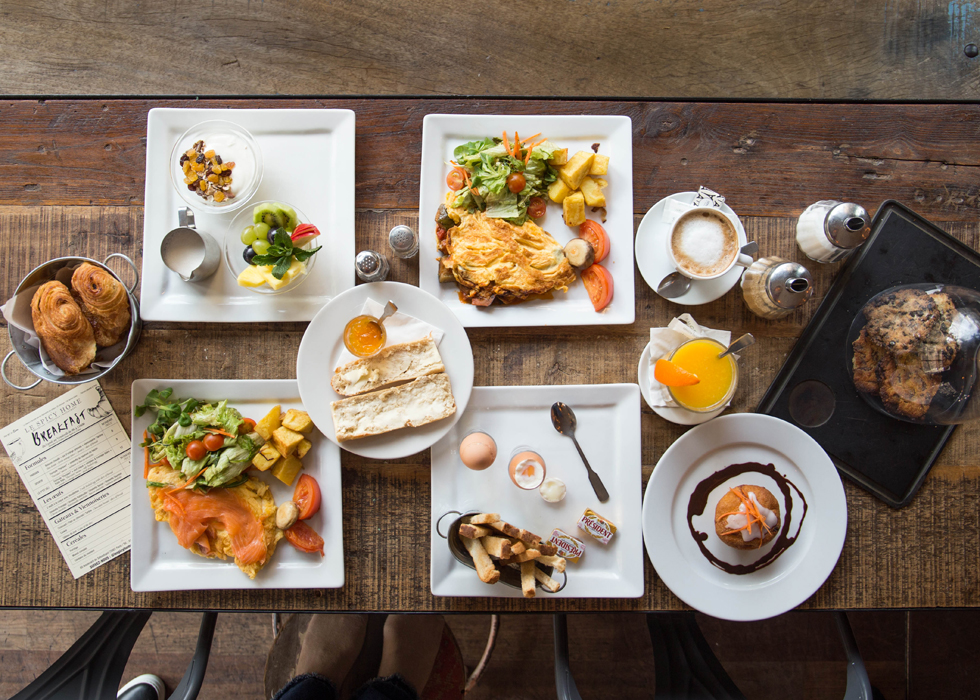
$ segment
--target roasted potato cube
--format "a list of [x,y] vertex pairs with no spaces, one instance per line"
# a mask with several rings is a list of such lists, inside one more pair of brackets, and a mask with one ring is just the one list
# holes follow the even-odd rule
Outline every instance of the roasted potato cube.
[[281,425],[296,432],[307,434],[313,430],[313,425],[308,413],[304,411],[300,411],[295,409],[289,409],[282,418]]
[[594,178],[593,178],[595,183],[600,187],[598,188],[604,188],[608,186],[608,182],[604,178],[598,177]]
[[290,456],[304,439],[303,435],[285,427],[280,427],[273,432],[272,439],[276,448],[282,456],[286,457]]
[[607,174],[609,158],[608,155],[595,154],[594,158],[588,174],[592,176],[601,176]]
[[295,480],[303,465],[300,459],[293,455],[289,455],[275,465],[272,470],[272,474],[278,479],[285,484],[291,486]]
[[560,178],[549,186],[548,191],[549,198],[556,203],[562,203],[566,196],[572,192],[572,191],[564,181]]
[[266,440],[270,439],[274,431],[280,427],[281,423],[280,419],[281,409],[281,405],[275,405],[269,412],[269,413],[256,423],[255,431],[257,432]]
[[566,164],[568,160],[568,148],[563,148],[554,152],[552,158],[547,162],[554,166],[562,166]]
[[281,456],[277,449],[270,443],[266,443],[255,456],[252,461],[253,466],[262,471],[266,471],[274,466]]
[[602,207],[606,206],[606,201],[603,192],[596,182],[591,177],[585,177],[582,181],[580,190],[584,196],[586,204],[591,207]]
[[579,226],[586,220],[585,205],[585,199],[582,192],[575,192],[566,197],[563,202],[563,214],[566,225],[573,227]]
[[307,439],[303,439],[297,447],[296,452],[296,456],[301,459],[307,454],[312,447],[311,442]]
[[559,176],[568,186],[572,190],[577,190],[580,186],[582,179],[588,175],[595,155],[593,152],[579,151],[563,166],[559,170]]

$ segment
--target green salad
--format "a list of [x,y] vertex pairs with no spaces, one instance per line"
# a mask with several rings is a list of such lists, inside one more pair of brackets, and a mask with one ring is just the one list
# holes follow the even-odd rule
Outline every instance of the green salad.
[[[515,225],[522,225],[529,216],[528,210],[533,198],[545,199],[548,187],[558,176],[556,169],[548,163],[558,147],[546,140],[519,139],[517,133],[512,141],[504,133],[503,138],[496,137],[468,142],[454,148],[454,163],[456,167],[446,181],[456,193],[451,206],[471,211],[485,211],[488,217],[504,219]],[[543,214],[545,204],[542,200],[529,214],[535,218]]]
[[[148,449],[149,462],[156,464],[163,461],[182,473],[191,488],[232,487],[244,483],[247,479],[243,473],[265,441],[258,433],[254,432],[254,422],[248,421],[235,409],[228,406],[227,400],[211,403],[192,398],[182,399],[172,398],[173,388],[152,390],[147,394],[144,404],[136,407],[134,413],[137,419],[149,409],[155,412],[157,418],[147,429],[146,439],[141,446]],[[149,481],[147,486],[162,486]],[[244,433],[241,429],[243,424],[247,426]]]

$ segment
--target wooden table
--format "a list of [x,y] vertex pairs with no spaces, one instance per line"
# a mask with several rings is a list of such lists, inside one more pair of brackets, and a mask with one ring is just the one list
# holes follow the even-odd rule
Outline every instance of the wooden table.
[[[356,247],[384,249],[384,237],[395,222],[416,226],[422,117],[430,112],[628,114],[634,123],[634,221],[662,196],[703,185],[724,193],[763,252],[803,260],[794,242],[795,219],[810,202],[830,197],[861,203],[872,212],[884,199],[897,199],[924,214],[976,249],[977,227],[980,105],[879,105],[383,99],[265,100],[101,100],[0,102],[0,223],[2,298],[8,298],[27,271],[51,258],[69,253],[102,259],[110,251],[141,258],[146,113],[152,106],[353,108],[357,114]],[[122,556],[75,582],[6,455],[0,461],[0,606],[257,610],[512,611],[525,610],[610,611],[682,609],[646,562],[646,595],[630,600],[436,599],[429,594],[429,472],[427,451],[403,460],[382,462],[342,454],[346,587],[322,591],[233,591],[132,594],[129,585],[129,558]],[[849,533],[839,564],[823,587],[801,607],[809,609],[980,606],[980,435],[974,427],[959,428],[910,507],[897,512],[848,483]],[[637,361],[651,326],[662,326],[684,309],[657,297],[636,274],[636,323],[628,327],[470,330],[478,385],[557,384],[635,382]],[[295,355],[306,324],[210,325],[147,323],[135,352],[101,382],[124,425],[130,427],[130,382],[139,377],[246,379],[295,377]],[[747,311],[737,290],[694,311],[700,323],[754,334],[759,342],[744,366],[734,411],[752,411],[819,301],[778,322],[762,321]],[[685,429],[663,421],[644,405],[642,418],[644,483],[662,453]],[[24,393],[0,387],[0,424],[7,424],[64,392],[59,386],[45,384]],[[392,279],[417,284],[418,260],[393,262]],[[827,289],[837,267],[811,264],[819,298]],[[424,213],[423,236],[432,233]]]

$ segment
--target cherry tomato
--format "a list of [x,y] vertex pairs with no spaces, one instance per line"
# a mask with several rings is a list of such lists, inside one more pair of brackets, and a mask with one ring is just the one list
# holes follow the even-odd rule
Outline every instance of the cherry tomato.
[[218,434],[210,433],[204,437],[203,444],[207,451],[212,452],[219,450],[224,446],[224,437]]
[[587,220],[579,226],[579,236],[589,242],[594,248],[596,263],[602,262],[608,255],[611,245],[609,237],[603,227],[597,222],[591,220]]
[[520,193],[526,185],[526,177],[521,173],[517,172],[508,176],[506,181],[508,189],[513,193]]
[[321,504],[321,492],[317,482],[310,474],[301,474],[294,493],[293,500],[299,508],[299,520],[305,520],[313,516],[319,511]]
[[527,212],[530,217],[534,219],[540,218],[546,213],[547,203],[542,197],[531,197],[528,203]]
[[581,276],[594,308],[598,312],[605,308],[612,301],[614,289],[612,274],[600,264],[597,263],[582,271]]
[[207,450],[203,442],[199,440],[193,440],[186,446],[185,451],[188,458],[195,461],[202,459],[207,454]]
[[287,541],[302,552],[310,553],[319,552],[322,558],[324,555],[324,540],[310,527],[304,521],[299,521],[283,532]]
[[244,418],[242,423],[239,427],[238,434],[247,434],[254,431],[256,423],[257,422],[250,418]]
[[465,181],[464,170],[457,166],[448,174],[446,179],[448,187],[453,191],[457,191],[463,188]]

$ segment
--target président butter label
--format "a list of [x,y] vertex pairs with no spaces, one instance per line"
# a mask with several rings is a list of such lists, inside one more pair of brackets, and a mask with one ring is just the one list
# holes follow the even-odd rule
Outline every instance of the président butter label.
[[608,544],[612,538],[616,531],[616,526],[610,521],[590,509],[586,509],[582,517],[578,523],[578,528],[586,532],[590,535],[604,544]]
[[583,542],[557,528],[552,533],[549,542],[555,545],[558,551],[558,555],[573,563],[578,562],[585,552],[585,546]]

